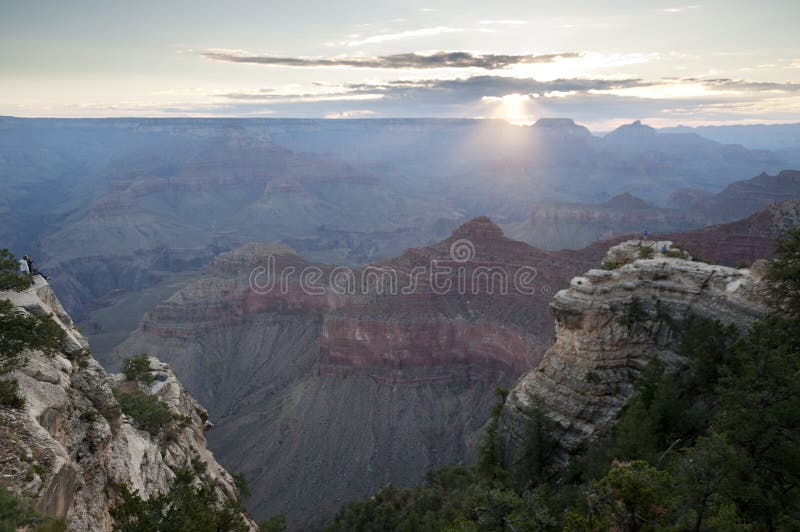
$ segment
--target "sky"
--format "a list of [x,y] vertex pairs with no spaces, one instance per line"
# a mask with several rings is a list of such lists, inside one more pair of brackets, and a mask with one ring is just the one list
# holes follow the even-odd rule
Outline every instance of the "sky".
[[523,125],[545,117],[568,117],[599,131],[638,119],[655,126],[800,122],[800,0],[578,1],[370,1],[161,1],[1,0],[0,5],[0,115],[39,117],[201,116],[351,118],[414,117],[502,118]]

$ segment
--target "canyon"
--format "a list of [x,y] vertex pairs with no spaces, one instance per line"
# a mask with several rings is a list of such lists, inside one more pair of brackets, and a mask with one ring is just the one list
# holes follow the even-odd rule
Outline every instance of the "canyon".
[[[387,482],[403,487],[419,483],[428,469],[473,462],[499,387],[516,386],[502,417],[513,450],[529,388],[542,390],[564,431],[564,457],[602,432],[631,392],[623,382],[646,361],[648,345],[666,335],[665,360],[676,335],[657,325],[641,333],[611,329],[610,347],[600,340],[583,355],[577,336],[601,335],[595,324],[614,321],[629,284],[642,275],[642,291],[703,304],[702,278],[713,271],[711,298],[731,299],[713,277],[720,274],[745,287],[757,282],[757,266],[748,274],[723,269],[768,256],[780,232],[797,224],[798,202],[784,201],[800,196],[800,172],[785,170],[788,159],[771,151],[715,142],[690,132],[661,132],[637,122],[600,137],[569,119],[543,119],[526,128],[491,120],[286,120],[196,119],[28,120],[0,118],[0,214],[0,239],[15,250],[33,255],[66,307],[91,337],[96,358],[108,370],[119,370],[123,358],[145,352],[157,356],[151,368],[207,406],[215,428],[203,436],[204,423],[192,427],[198,449],[207,441],[221,464],[248,477],[254,495],[246,502],[259,518],[285,512],[294,530],[319,525],[345,502],[368,496]],[[641,259],[607,274],[594,271],[610,248],[647,228],[658,241],[671,241],[699,259],[713,260],[721,266],[693,266],[685,271],[671,262],[655,273]],[[593,356],[620,347],[608,369],[621,391],[582,388],[581,377],[596,372]],[[591,285],[615,307],[606,316],[580,296]],[[163,487],[169,473],[150,473],[140,484]],[[571,334],[572,314],[584,312],[586,328]],[[100,389],[116,380],[92,363]],[[675,277],[676,289],[657,284],[662,275]],[[623,347],[627,334],[638,334],[635,347]],[[589,269],[579,287],[569,282]],[[70,418],[78,434],[87,428]],[[676,302],[670,312],[687,311]]]
[[[554,341],[551,299],[578,275],[597,266],[616,241],[599,242],[581,250],[544,251],[511,239],[487,217],[478,217],[456,229],[450,237],[430,247],[411,248],[396,258],[353,269],[309,262],[286,245],[250,244],[215,258],[203,276],[148,311],[139,328],[102,363],[113,368],[122,357],[148,351],[169,362],[191,393],[208,406],[217,428],[209,433],[210,446],[225,466],[248,475],[254,494],[247,504],[258,517],[285,512],[296,529],[317,524],[344,502],[366,496],[386,483],[402,486],[417,484],[427,469],[474,461],[476,448],[493,404],[495,386],[513,386],[521,376],[526,379],[549,360],[545,354]],[[750,256],[729,245],[730,238],[755,242],[747,251],[756,258],[768,257],[781,229],[797,223],[800,200],[774,205],[743,221],[675,235],[676,242],[699,245],[714,260],[737,262]],[[674,276],[689,284],[716,270],[731,278],[750,278],[736,269],[690,263],[691,268]],[[625,269],[613,272],[594,271],[589,278],[631,298],[628,280],[610,281]],[[530,268],[535,273],[527,282],[502,292],[488,272],[494,272],[511,283]],[[691,302],[692,286],[678,290],[671,297],[701,311],[707,309]],[[298,273],[309,270],[319,273],[309,285]],[[433,266],[450,269],[434,283]],[[263,279],[251,277],[261,267],[273,273]],[[557,335],[562,316],[555,307]],[[671,313],[687,312],[677,302]],[[281,285],[279,272],[292,272]],[[667,274],[646,270],[646,275],[660,277]],[[599,326],[614,320],[607,316]],[[637,270],[627,276],[645,275]]]
[[48,275],[67,308],[80,323],[106,328],[95,333],[115,338],[136,326],[123,312],[118,318],[126,325],[111,332],[111,321],[96,320],[98,307],[113,307],[125,293],[145,293],[148,298],[164,294],[158,287],[198,275],[215,255],[252,241],[285,243],[315,261],[351,265],[384,260],[414,246],[424,246],[442,239],[463,221],[485,213],[503,224],[523,221],[533,204],[575,202],[597,204],[628,192],[653,205],[661,205],[674,190],[687,187],[714,193],[737,179],[785,168],[791,163],[771,151],[718,143],[693,133],[655,131],[641,124],[626,126],[601,138],[569,119],[544,119],[528,127],[517,127],[498,120],[397,119],[363,120],[244,119],[24,119],[0,117],[0,228],[0,241],[18,255],[29,254]]
[[[439,281],[449,290],[437,290],[428,268],[413,292],[389,291],[370,273],[364,290],[342,292],[332,266],[310,264],[286,246],[250,245],[216,257],[203,278],[185,287],[147,313],[138,330],[115,350],[119,357],[147,351],[168,362],[188,388],[209,410],[215,429],[209,433],[209,445],[227,468],[246,473],[254,495],[246,502],[258,518],[284,512],[295,529],[318,524],[345,502],[368,495],[384,484],[411,485],[419,482],[427,469],[474,461],[475,449],[495,400],[494,387],[511,385],[523,372],[537,365],[553,336],[548,304],[554,290],[599,258],[571,252],[546,252],[504,237],[499,227],[487,218],[477,218],[457,228],[449,238],[430,247],[409,249],[399,257],[352,271],[357,280],[366,272],[397,271],[400,288],[407,287],[415,267],[451,268]],[[327,281],[304,289],[299,277],[290,278],[284,288],[260,294],[253,290],[250,277],[255,268],[267,266],[273,256],[275,271],[301,271],[310,266],[317,267]],[[534,272],[519,294],[513,285],[503,290],[480,272],[494,271],[512,283],[519,271]],[[469,256],[460,256],[457,246],[467,242]],[[462,279],[474,279],[476,284],[458,289]],[[105,359],[106,366],[118,363],[118,359]]]

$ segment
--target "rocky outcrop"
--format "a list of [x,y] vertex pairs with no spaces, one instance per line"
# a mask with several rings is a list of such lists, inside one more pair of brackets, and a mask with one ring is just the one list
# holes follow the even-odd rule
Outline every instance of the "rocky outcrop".
[[614,270],[593,269],[572,279],[569,288],[557,292],[551,305],[556,319],[556,342],[548,351],[538,368],[526,374],[511,391],[501,417],[501,431],[505,446],[507,462],[511,464],[519,459],[524,432],[525,410],[536,397],[545,412],[556,424],[561,460],[565,462],[570,454],[604,433],[612,424],[634,392],[633,384],[640,372],[651,359],[658,358],[669,367],[679,369],[683,361],[676,351],[681,333],[681,325],[693,314],[745,328],[765,312],[760,290],[761,268],[737,269],[662,256],[660,250],[672,243],[667,241],[644,243],[653,249],[653,258],[641,259],[640,241],[626,241],[610,249],[606,257],[606,264],[626,264]]
[[209,426],[207,412],[186,391],[166,364],[150,358],[150,373],[155,377],[152,385],[139,385],[142,391],[159,399],[182,423],[168,434],[154,435],[136,428],[134,422],[123,413],[112,392],[112,388],[137,386],[118,375],[110,375],[91,357],[86,340],[77,329],[50,287],[40,276],[35,276],[35,285],[22,292],[0,292],[0,299],[9,299],[17,312],[51,317],[66,333],[60,352],[51,354],[30,350],[24,353],[24,363],[9,376],[18,380],[20,396],[26,399],[22,410],[0,408],[0,477],[14,492],[33,498],[43,514],[65,520],[69,530],[93,532],[113,529],[109,510],[117,501],[119,485],[125,484],[146,498],[167,490],[177,469],[194,469],[200,479],[213,487],[220,503],[237,496],[233,479],[217,462],[206,446],[205,433]]

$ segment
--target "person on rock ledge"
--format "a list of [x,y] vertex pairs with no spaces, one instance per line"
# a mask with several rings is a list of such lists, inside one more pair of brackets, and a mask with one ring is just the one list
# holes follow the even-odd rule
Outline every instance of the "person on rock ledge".
[[30,267],[27,256],[24,256],[23,258],[19,260],[19,269],[20,273],[22,273],[31,274]]
[[[20,271],[27,271],[31,275],[39,275],[47,281],[48,277],[38,270],[33,267],[33,261],[28,255],[24,255],[20,262]],[[23,261],[24,261],[28,270],[23,270]]]

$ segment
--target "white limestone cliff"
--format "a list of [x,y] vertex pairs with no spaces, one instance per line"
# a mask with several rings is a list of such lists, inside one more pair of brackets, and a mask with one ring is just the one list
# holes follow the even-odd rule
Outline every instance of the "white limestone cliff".
[[[233,478],[216,461],[206,446],[207,412],[187,393],[168,366],[150,357],[150,372],[155,379],[151,385],[126,382],[121,375],[110,375],[91,357],[86,340],[77,329],[46,281],[37,275],[34,285],[22,292],[0,292],[0,299],[9,299],[17,312],[51,316],[66,334],[60,352],[53,355],[34,350],[25,351],[21,366],[9,376],[19,382],[19,394],[26,399],[24,409],[0,408],[0,478],[16,494],[31,497],[46,516],[65,520],[69,531],[108,531],[114,526],[108,510],[117,502],[119,485],[125,484],[145,498],[167,490],[177,469],[194,469],[201,481],[213,486],[220,503],[237,496]],[[133,421],[123,414],[111,387],[136,387],[160,399],[182,422],[167,434],[153,435],[135,427]]]

